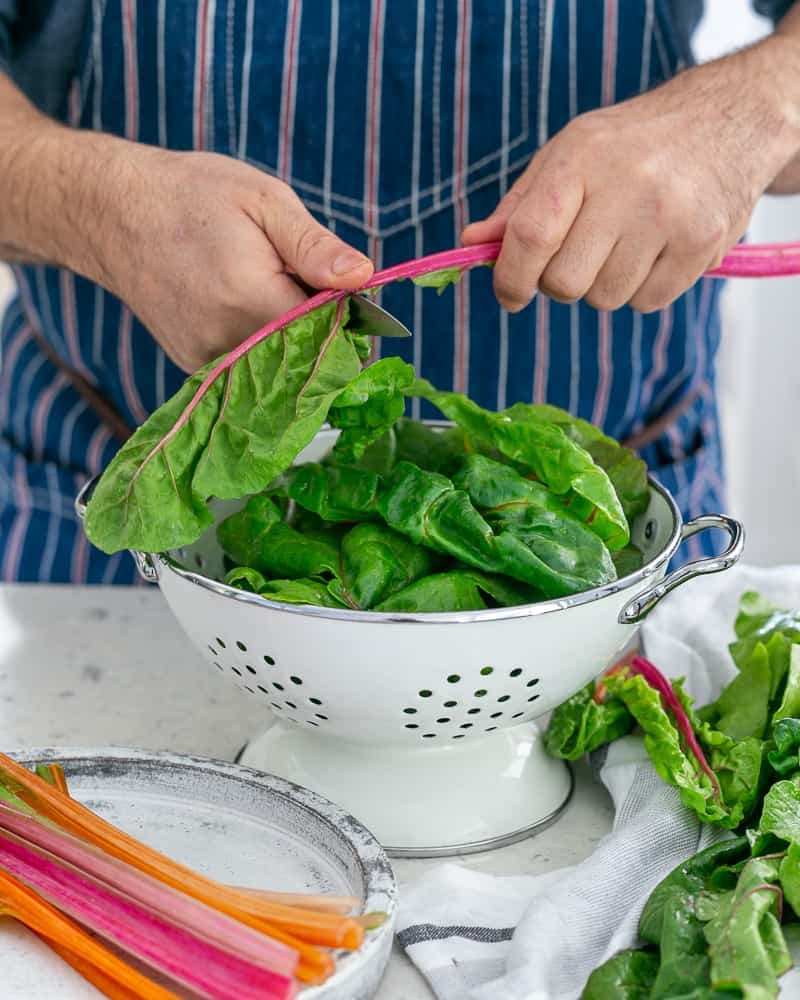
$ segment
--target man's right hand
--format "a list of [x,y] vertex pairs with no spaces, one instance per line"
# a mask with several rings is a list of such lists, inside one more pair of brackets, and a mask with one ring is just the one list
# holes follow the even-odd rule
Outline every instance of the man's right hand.
[[357,288],[371,277],[372,263],[314,220],[288,185],[246,164],[214,153],[174,152],[131,143],[106,135],[63,128],[40,116],[5,77],[0,82],[0,203],[11,205],[11,212],[0,214],[0,255],[6,259],[44,261],[74,270],[106,287],[129,306],[171,358],[186,371],[192,371],[240,343],[249,334],[306,298],[289,274],[295,274],[311,287]]

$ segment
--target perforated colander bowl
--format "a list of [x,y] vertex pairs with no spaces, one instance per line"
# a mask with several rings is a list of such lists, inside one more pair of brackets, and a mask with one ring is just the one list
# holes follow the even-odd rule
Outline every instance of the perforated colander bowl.
[[[446,614],[379,613],[305,607],[266,600],[223,585],[223,555],[212,529],[193,546],[160,555],[134,554],[144,578],[158,583],[171,609],[212,670],[236,684],[247,697],[263,705],[269,728],[246,745],[243,761],[311,788],[351,811],[396,855],[423,856],[483,849],[520,838],[554,817],[570,797],[571,779],[566,766],[545,756],[535,722],[610,665],[631,639],[639,622],[669,591],[695,577],[727,569],[738,560],[744,543],[741,524],[723,515],[706,515],[685,525],[670,494],[651,479],[649,508],[633,524],[632,539],[645,553],[643,569],[609,585],[574,596],[528,606]],[[722,529],[729,537],[728,549],[718,557],[695,561],[666,576],[667,566],[683,540],[709,529]],[[337,432],[323,429],[297,461],[316,461],[329,451]],[[218,519],[239,508],[242,502],[216,502]],[[78,502],[81,510],[92,488],[90,484]],[[241,733],[243,745],[253,734]]]

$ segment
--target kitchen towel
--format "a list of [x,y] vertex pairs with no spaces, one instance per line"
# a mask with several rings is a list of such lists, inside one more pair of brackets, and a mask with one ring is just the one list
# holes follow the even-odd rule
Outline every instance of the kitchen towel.
[[[725,834],[702,824],[680,803],[677,791],[658,778],[637,736],[630,736],[593,755],[593,763],[615,806],[613,827],[587,859],[572,867],[537,875],[498,877],[446,863],[424,874],[401,894],[397,938],[440,1000],[577,1000],[592,970],[621,949],[634,946],[639,915],[652,889],[678,864]],[[688,691],[700,706],[711,700],[735,672],[727,650],[740,597],[744,591],[757,590],[776,604],[800,608],[800,567],[761,569],[739,567],[719,576],[695,581],[674,592],[648,619],[641,634],[646,655],[668,675],[686,677]],[[800,974],[794,970],[782,979],[782,997],[800,996]],[[558,822],[569,823],[569,812]]]

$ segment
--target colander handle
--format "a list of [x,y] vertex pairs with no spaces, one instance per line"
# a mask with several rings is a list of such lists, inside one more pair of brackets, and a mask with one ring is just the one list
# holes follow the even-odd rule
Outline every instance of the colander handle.
[[[155,563],[149,554],[131,550],[131,552],[139,573],[146,582],[158,583],[158,571]],[[75,501],[75,510],[80,521],[84,522],[86,509],[99,477],[93,477],[80,490]]]
[[706,530],[721,529],[728,534],[730,541],[725,551],[718,556],[691,561],[669,575],[665,579],[643,591],[622,609],[618,618],[620,624],[633,625],[640,623],[665,596],[688,581],[699,576],[728,570],[739,561],[744,545],[744,529],[740,522],[724,515],[704,515],[694,519],[683,526],[681,541]]

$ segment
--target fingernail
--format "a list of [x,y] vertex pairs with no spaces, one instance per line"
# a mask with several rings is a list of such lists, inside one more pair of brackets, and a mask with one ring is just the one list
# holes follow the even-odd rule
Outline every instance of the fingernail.
[[335,258],[332,264],[332,272],[337,275],[343,275],[362,267],[367,263],[366,259],[362,255],[355,251],[349,251],[341,254]]

